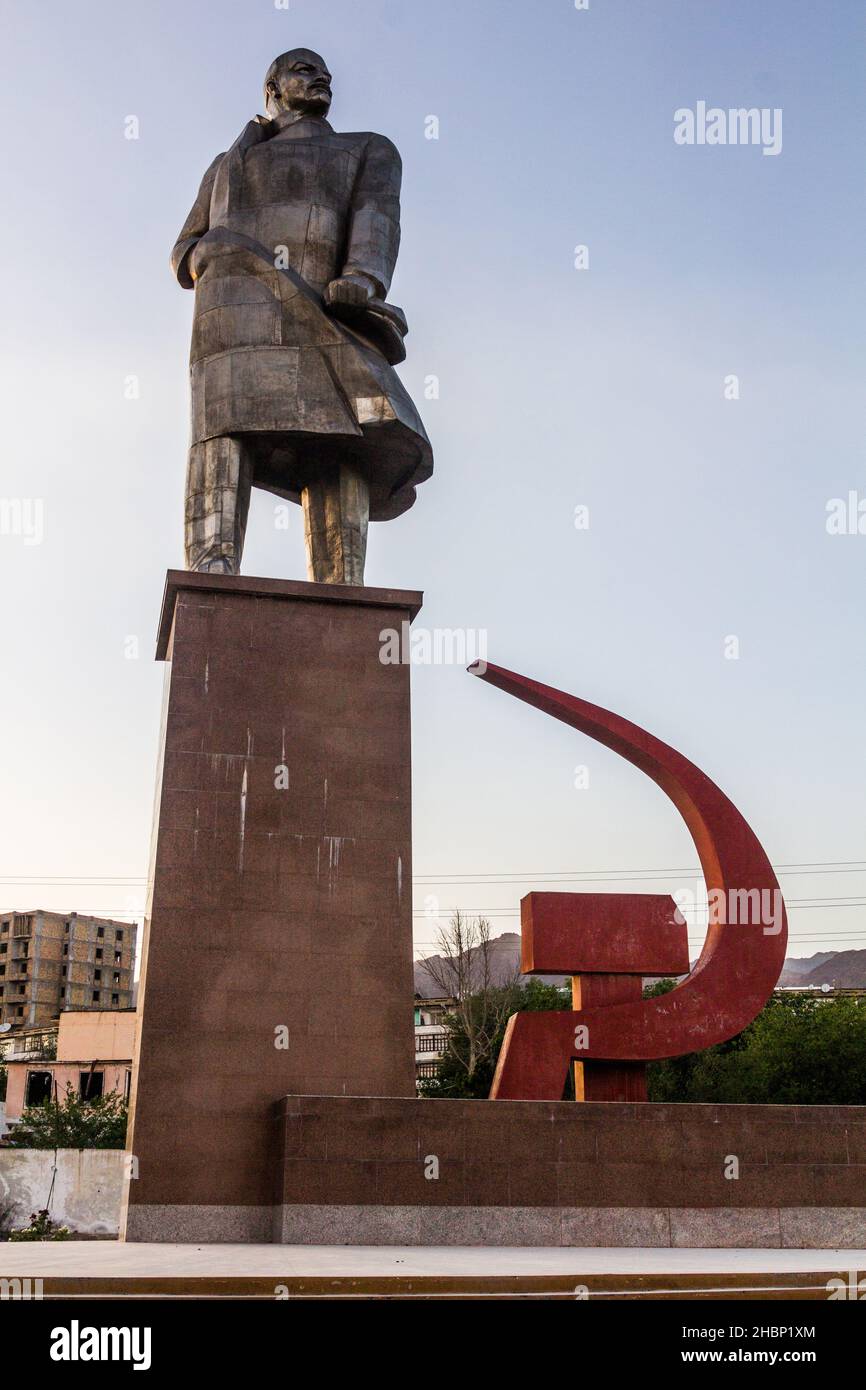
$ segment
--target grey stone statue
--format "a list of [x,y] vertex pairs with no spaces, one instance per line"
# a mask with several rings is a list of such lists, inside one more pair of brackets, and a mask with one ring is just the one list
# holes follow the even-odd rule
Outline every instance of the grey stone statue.
[[392,142],[375,133],[336,133],[327,120],[332,98],[330,74],[321,56],[300,48],[276,58],[265,77],[266,114],[249,122],[234,145],[211,163],[170,259],[180,285],[196,289],[191,358],[192,433],[186,492],[185,542],[188,569],[233,574],[239,571],[252,485],[303,506],[308,578],[316,581],[363,584],[368,520],[394,519],[414,503],[416,486],[432,473],[432,452],[421,419],[393,367],[405,358],[406,319],[401,310],[386,301],[400,242],[401,159]]

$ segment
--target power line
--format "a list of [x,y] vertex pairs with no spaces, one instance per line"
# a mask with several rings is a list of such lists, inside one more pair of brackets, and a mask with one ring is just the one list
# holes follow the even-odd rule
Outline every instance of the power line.
[[[847,898],[828,898],[810,899],[785,899],[785,907],[801,910],[816,910],[823,907],[832,908],[853,908],[866,907],[866,898],[851,900]],[[507,906],[487,907],[474,907],[467,906],[459,908],[461,912],[486,917],[510,917],[519,918],[520,914],[518,910]],[[432,914],[424,909],[414,909],[413,917],[431,918]],[[693,911],[700,912],[701,908],[697,906]],[[682,915],[686,915],[685,909]]]
[[[866,907],[866,897],[843,896],[839,897],[785,899],[785,907],[796,911],[854,909]],[[459,909],[465,913],[491,918],[520,920],[520,910],[503,904],[493,907],[464,906]],[[143,909],[138,909],[130,904],[119,906],[80,906],[74,910],[82,916],[91,915],[118,914],[123,917],[141,916]],[[413,909],[413,917],[437,921],[439,914],[432,914],[426,909]],[[684,910],[683,915],[696,915],[707,910],[697,903],[694,908]],[[50,911],[60,911],[60,909],[44,909]]]
[[[679,874],[702,874],[701,865],[692,865],[684,869],[626,869],[543,869],[535,873],[512,870],[495,870],[491,873],[483,873],[479,870],[456,873],[452,878],[440,873],[419,873],[414,876],[415,883],[458,883],[469,878],[485,883],[496,883],[514,878],[521,881],[525,878],[598,878],[599,881],[627,876],[636,878],[675,877]],[[866,859],[802,859],[791,862],[773,866],[777,873],[866,873]]]
[[[820,942],[823,936],[807,933],[788,933],[788,942],[803,941]],[[866,936],[860,933],[852,935],[845,933],[831,936],[833,941],[866,941]],[[440,941],[428,942],[414,940],[414,946],[418,949],[436,949],[442,945]],[[691,935],[688,937],[690,946],[703,944],[704,937]],[[852,944],[851,949],[856,949]],[[493,938],[494,941],[500,938]]]
[[[621,881],[689,875],[696,878],[703,875],[699,865],[684,868],[668,869],[653,868],[649,869],[620,868],[609,870],[549,870],[537,872],[495,871],[486,874],[481,871],[461,871],[451,876],[439,873],[415,875],[414,883],[424,885],[437,883],[458,885],[466,880],[482,884],[517,882],[532,880]],[[34,886],[66,886],[107,884],[116,885],[146,885],[147,877],[128,875],[98,875],[89,877],[72,875],[35,876],[30,878],[0,874],[0,884]],[[797,861],[773,866],[776,872],[786,874],[866,873],[866,860],[860,861]]]
[[[785,899],[785,908],[793,911],[832,910],[856,909],[866,907],[866,898],[829,897],[812,899]],[[120,917],[130,917],[141,916],[145,910],[145,906],[137,907],[131,903],[120,905],[79,905],[67,911],[82,915],[116,915]],[[495,919],[520,919],[520,910],[506,905],[490,907],[458,906],[461,913]],[[446,914],[438,911],[434,914],[427,909],[414,909],[412,914],[415,919],[439,920]],[[689,918],[706,912],[706,908],[697,905],[693,908],[682,909],[683,915]],[[67,910],[53,907],[44,907],[45,911],[62,912]]]
[[[699,865],[687,868],[661,870],[567,871],[550,871],[543,873],[502,874],[486,877],[469,874],[460,875],[450,878],[443,876],[415,876],[413,880],[416,885],[431,886],[453,885],[466,886],[529,882],[601,882],[644,881],[675,877],[703,877],[703,872]],[[866,862],[849,861],[850,867],[834,867],[828,864],[823,867],[800,866],[788,868],[781,865],[774,866],[776,873],[785,876],[866,873]]]
[[[788,943],[805,942],[821,945],[821,937],[809,933],[795,934],[788,934]],[[435,950],[441,947],[442,943],[438,941],[432,942],[419,941],[415,940],[413,944],[415,950]],[[832,936],[834,941],[866,942],[866,936],[859,934],[852,937],[845,933]],[[689,936],[689,949],[703,945],[704,937]],[[853,944],[847,948],[853,950],[858,948]],[[494,942],[499,938],[493,938]]]

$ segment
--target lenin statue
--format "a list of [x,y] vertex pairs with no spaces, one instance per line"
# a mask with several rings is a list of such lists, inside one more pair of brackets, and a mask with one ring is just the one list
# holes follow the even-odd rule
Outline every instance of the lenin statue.
[[186,493],[185,540],[187,568],[234,575],[239,572],[251,487],[256,485],[303,507],[308,578],[319,582],[363,584],[368,521],[396,518],[414,503],[417,485],[432,474],[432,452],[422,421],[393,367],[404,359],[407,322],[401,310],[386,300],[399,248],[401,160],[392,142],[377,133],[337,133],[328,122],[332,80],[322,57],[301,48],[276,58],[265,77],[266,116],[250,121],[232,147],[211,163],[172,253],[172,267],[181,286],[196,290],[191,357],[192,428]]

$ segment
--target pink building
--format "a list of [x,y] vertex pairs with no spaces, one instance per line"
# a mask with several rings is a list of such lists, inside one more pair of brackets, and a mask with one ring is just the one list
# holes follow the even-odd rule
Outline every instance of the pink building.
[[129,1096],[137,1015],[134,1009],[66,1011],[60,1013],[56,1059],[46,1059],[43,1039],[41,1048],[19,1058],[14,1053],[7,1055],[6,1124],[14,1123],[27,1105],[37,1105],[56,1096],[62,1102],[68,1083],[78,1097],[90,1099],[115,1091],[127,1100]]

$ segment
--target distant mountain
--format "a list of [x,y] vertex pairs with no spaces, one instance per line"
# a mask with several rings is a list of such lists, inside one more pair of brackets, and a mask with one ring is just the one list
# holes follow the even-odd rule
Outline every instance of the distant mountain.
[[[850,950],[842,952],[821,952],[805,958],[787,958],[779,982],[781,986],[793,987],[829,985],[841,988],[866,988],[866,950]],[[491,973],[494,984],[503,984],[512,979],[520,961],[520,935],[509,931],[491,941]],[[442,997],[443,990],[422,961],[415,963],[415,992],[424,998]],[[433,968],[438,973],[449,968],[443,956],[433,956]],[[540,976],[547,983],[561,983],[568,977],[560,976]]]
[[[496,986],[505,985],[513,980],[520,963],[521,939],[518,933],[509,932],[492,939],[490,945],[490,971],[492,983]],[[442,997],[446,992],[443,988],[443,980],[447,980],[451,968],[445,957],[437,955],[429,958],[436,978],[422,960],[415,963],[415,993],[427,999]],[[547,983],[561,984],[568,977],[549,975],[535,977]],[[473,957],[475,976],[480,974],[481,967],[477,949],[469,954]]]
[[[839,953],[833,952],[821,952],[805,958],[786,958],[784,969],[779,983],[785,985],[793,985],[802,982],[805,976],[834,958]],[[858,954],[856,951],[848,954]]]
[[[826,984],[840,988],[866,988],[866,949],[817,954],[806,961],[787,961],[781,983],[802,986],[820,986]],[[786,978],[790,973],[790,967],[802,964],[812,967],[792,975],[790,979]]]

